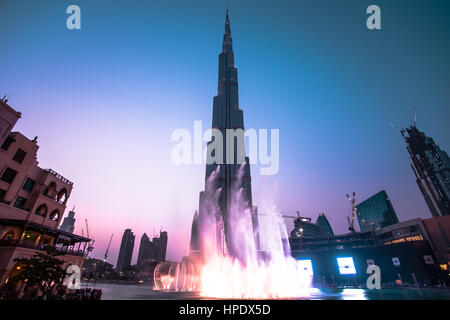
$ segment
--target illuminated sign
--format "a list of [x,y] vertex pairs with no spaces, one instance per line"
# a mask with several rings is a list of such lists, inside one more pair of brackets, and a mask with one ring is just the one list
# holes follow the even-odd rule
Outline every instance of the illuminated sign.
[[309,259],[303,259],[297,261],[299,268],[304,275],[313,276],[314,274],[312,266],[312,261]]
[[340,274],[344,275],[351,274],[356,274],[356,271],[353,259],[352,257],[339,257],[341,258],[337,258],[338,265]]
[[375,263],[373,259],[367,259],[366,261],[368,266],[375,265]]
[[400,261],[398,257],[394,257],[393,259],[392,257],[393,265],[398,267],[401,266]]
[[424,255],[423,257],[425,261],[426,264],[432,264],[430,265],[434,264],[434,260],[433,260],[432,256],[428,255]]

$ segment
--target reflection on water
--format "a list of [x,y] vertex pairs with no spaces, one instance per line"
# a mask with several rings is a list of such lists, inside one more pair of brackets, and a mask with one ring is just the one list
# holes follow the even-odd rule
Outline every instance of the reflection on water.
[[[425,299],[430,300],[450,300],[450,289],[392,289],[372,290],[345,288],[347,289],[322,289],[312,288],[308,290],[309,295],[308,299],[321,300],[421,300]],[[139,285],[100,284],[96,284],[96,289],[102,289],[102,300],[149,300],[154,299],[158,300],[191,299],[205,299],[197,293],[191,292],[174,292],[154,291],[151,286]],[[92,284],[88,287],[92,288]]]

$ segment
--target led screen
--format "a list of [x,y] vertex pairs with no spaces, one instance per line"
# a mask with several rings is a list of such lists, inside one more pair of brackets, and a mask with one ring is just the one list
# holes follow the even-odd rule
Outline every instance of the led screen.
[[313,276],[314,274],[312,266],[312,261],[309,259],[301,259],[303,260],[298,260],[298,265],[300,270],[306,275]]
[[352,257],[339,257],[341,258],[337,258],[338,265],[340,274],[344,275],[349,274],[356,274],[356,271],[353,259]]

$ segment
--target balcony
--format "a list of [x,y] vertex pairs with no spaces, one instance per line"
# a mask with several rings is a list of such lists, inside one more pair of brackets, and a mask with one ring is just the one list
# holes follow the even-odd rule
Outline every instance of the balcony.
[[14,240],[4,239],[0,241],[0,247],[15,247],[31,249],[36,250],[43,250],[48,247],[52,247],[57,249],[56,250],[67,255],[83,257],[87,255],[82,251],[84,250],[73,250],[66,248],[68,247],[62,248],[60,248],[41,243],[41,244],[29,241],[23,240]]

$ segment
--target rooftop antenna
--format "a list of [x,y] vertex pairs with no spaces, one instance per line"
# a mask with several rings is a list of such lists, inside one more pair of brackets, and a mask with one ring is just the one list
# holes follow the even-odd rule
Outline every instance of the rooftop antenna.
[[417,108],[413,107],[413,116],[414,122],[413,126],[416,127],[416,119],[417,121],[416,116],[416,109]]

